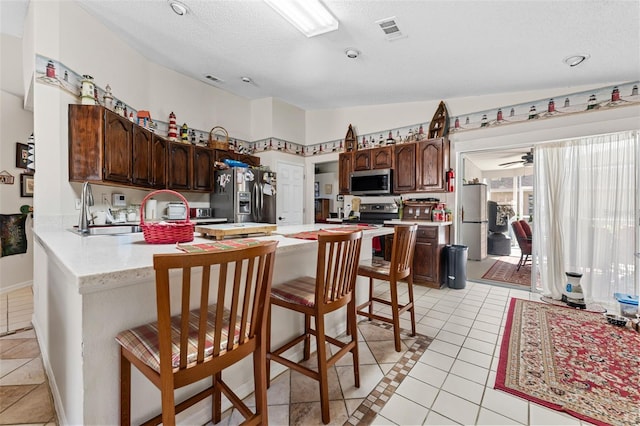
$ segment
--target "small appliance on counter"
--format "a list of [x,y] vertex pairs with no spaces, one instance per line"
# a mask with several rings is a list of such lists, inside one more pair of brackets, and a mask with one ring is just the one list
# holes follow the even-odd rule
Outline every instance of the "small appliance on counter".
[[189,209],[190,213],[190,218],[195,219],[208,218],[212,218],[213,216],[213,209],[209,208],[191,208]]
[[182,220],[186,219],[187,208],[183,202],[169,202],[167,206],[167,219],[172,220]]

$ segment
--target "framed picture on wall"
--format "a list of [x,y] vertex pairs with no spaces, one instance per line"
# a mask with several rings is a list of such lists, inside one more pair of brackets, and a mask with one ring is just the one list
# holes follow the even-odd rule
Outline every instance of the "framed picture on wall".
[[324,193],[328,195],[332,193],[332,184],[325,184],[324,187]]
[[319,197],[320,193],[319,188],[319,182],[314,182],[314,195],[316,198]]
[[28,144],[16,143],[16,167],[26,169],[28,162]]
[[20,178],[21,184],[20,186],[21,190],[21,197],[34,197],[34,174],[24,173],[20,175],[21,179]]

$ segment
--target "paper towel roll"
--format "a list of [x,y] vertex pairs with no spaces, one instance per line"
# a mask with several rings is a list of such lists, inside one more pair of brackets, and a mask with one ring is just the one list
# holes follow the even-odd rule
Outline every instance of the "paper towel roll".
[[145,206],[145,220],[152,220],[156,218],[157,201],[154,199],[150,199],[146,201]]

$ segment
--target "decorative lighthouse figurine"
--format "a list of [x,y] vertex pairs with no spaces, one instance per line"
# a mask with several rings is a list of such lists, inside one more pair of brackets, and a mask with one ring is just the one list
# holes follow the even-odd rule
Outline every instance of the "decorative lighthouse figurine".
[[113,104],[113,96],[111,90],[112,90],[109,84],[107,84],[105,89],[105,93],[103,97],[104,106],[110,110],[113,110],[114,105]]
[[87,75],[83,75],[83,78],[81,82],[81,105],[96,105],[95,98],[95,86],[93,81],[93,77]]
[[178,140],[177,135],[177,131],[176,118],[175,114],[172,111],[169,116],[169,121],[168,136],[169,140],[173,141],[177,141]]

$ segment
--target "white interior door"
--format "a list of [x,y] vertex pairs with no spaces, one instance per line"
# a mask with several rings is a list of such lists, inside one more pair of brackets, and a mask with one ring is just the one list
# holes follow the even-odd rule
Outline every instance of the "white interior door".
[[277,195],[276,200],[277,220],[276,224],[281,226],[290,225],[303,225],[304,192],[303,192],[304,174],[304,165],[288,163],[279,161],[277,164]]

